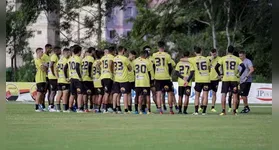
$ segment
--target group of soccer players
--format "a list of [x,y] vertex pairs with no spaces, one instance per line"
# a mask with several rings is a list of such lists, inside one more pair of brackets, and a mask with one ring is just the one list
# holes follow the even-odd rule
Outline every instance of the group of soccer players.
[[[64,48],[62,51],[60,47],[53,47],[49,43],[45,47],[45,51],[41,48],[36,49],[35,65],[37,70],[35,78],[37,89],[37,93],[35,107],[36,112],[46,111],[45,102],[46,94],[49,104],[49,112],[69,112],[74,111],[80,113],[93,111],[107,113],[122,113],[120,103],[120,99],[123,95],[124,107],[124,113],[132,113],[132,89],[136,92],[134,103],[135,109],[134,113],[139,114],[147,113],[151,115],[151,91],[153,96],[153,100],[160,114],[163,114],[162,103],[165,110],[164,96],[167,92],[168,98],[168,102],[170,110],[170,114],[174,114],[173,105],[175,105],[179,114],[188,114],[187,111],[192,82],[195,81],[195,111],[192,115],[198,115],[200,110],[205,116],[208,103],[208,91],[213,90],[213,97],[211,111],[215,112],[216,93],[218,88],[219,81],[222,81],[222,113],[219,115],[226,115],[226,97],[227,93],[232,93],[233,97],[233,114],[236,115],[239,102],[239,85],[240,77],[247,68],[242,62],[240,58],[233,55],[234,50],[234,46],[229,46],[227,52],[229,53],[223,57],[218,57],[216,49],[211,50],[211,56],[207,57],[202,56],[202,50],[199,46],[194,48],[195,53],[195,57],[190,57],[190,52],[185,51],[177,64],[174,61],[169,54],[165,52],[165,42],[161,41],[158,44],[158,51],[151,55],[151,46],[146,46],[141,50],[138,59],[135,51],[128,52],[126,48],[119,46],[118,48],[110,47],[102,51],[91,47],[86,50],[82,55],[82,48],[78,45],[71,46],[70,48]],[[171,79],[173,72],[178,78],[178,107],[175,99],[173,83]],[[184,98],[183,111],[182,113],[182,102]],[[61,100],[63,105],[61,109]],[[247,75],[244,80],[248,79]]]

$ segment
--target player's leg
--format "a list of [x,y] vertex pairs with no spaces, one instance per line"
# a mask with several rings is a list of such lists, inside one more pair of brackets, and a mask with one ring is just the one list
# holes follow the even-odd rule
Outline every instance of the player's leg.
[[184,105],[183,114],[188,114],[187,111],[187,110],[189,103],[189,98],[191,94],[191,88],[192,87],[188,86],[184,89],[186,89],[185,92],[185,96]]
[[83,81],[84,82],[80,82],[83,84],[83,88],[82,92],[84,104],[84,111],[87,112],[88,112],[87,107],[88,109],[88,96],[87,92],[89,89],[88,84],[87,86],[87,82]]
[[42,97],[43,99],[43,94],[45,91],[45,83],[37,83],[36,85],[37,89],[37,93],[35,101],[35,110],[36,112],[40,112],[43,111],[39,109],[39,105],[41,101]]
[[179,97],[178,100],[179,110],[178,114],[182,114],[182,102],[183,96],[185,92],[185,87],[181,86],[179,86],[178,89],[178,93]]
[[232,105],[231,107],[232,103],[232,97],[233,95],[231,89],[228,94],[228,103],[229,107],[228,112],[232,112],[231,111]]
[[243,113],[249,113],[250,111],[250,109],[248,105],[248,97],[251,86],[251,82],[246,82],[241,84],[240,85],[240,94],[242,98],[244,105],[244,109],[240,112]]
[[195,109],[195,113],[194,111],[193,115],[198,115],[199,103],[200,94],[202,90],[202,88],[203,88],[201,83],[196,83],[195,88],[195,103],[194,101]]
[[229,86],[233,89],[232,93],[233,91],[233,114],[236,115],[237,115],[236,108],[237,108],[238,98],[237,99],[238,95],[238,91],[239,93],[238,88],[238,83],[236,82],[231,82],[231,86]]
[[62,95],[63,107],[63,112],[69,112],[69,84],[65,84],[65,88],[62,87],[62,94],[63,96]]
[[140,109],[139,114],[143,114],[143,109],[142,105],[143,99],[142,88],[141,87],[137,89],[137,95],[139,95],[138,102],[138,109],[139,111]]
[[216,81],[211,81],[211,85],[210,85],[212,92],[212,102],[211,111],[213,112],[217,112],[215,108],[216,101],[217,97],[217,93],[219,81],[218,80]]
[[97,97],[98,97],[97,101],[98,107],[98,112],[100,113],[101,112],[100,108],[101,110],[102,100],[103,95],[104,97],[104,92],[101,87],[100,89],[99,87],[98,93],[97,91],[95,92],[99,94],[98,95]]
[[57,89],[57,79],[51,79],[49,80],[51,88],[50,95],[50,112],[56,112],[56,110],[54,108],[54,102]]
[[206,83],[204,84],[203,85],[203,98],[202,103],[203,109],[202,114],[205,115],[206,113],[208,102],[208,93],[210,89],[209,85],[210,87],[210,83]]
[[164,91],[162,91],[162,95],[161,102],[163,105],[164,112],[165,111],[167,111],[166,103],[165,102],[166,92]]
[[165,90],[168,94],[168,102],[170,110],[170,114],[174,114],[173,109],[173,97],[174,93],[173,95],[172,82],[170,80],[166,80],[165,83],[166,86],[164,86],[168,88],[165,88]]
[[[128,112],[130,113],[132,110],[132,99],[131,90],[129,90],[127,94],[128,102]],[[132,83],[129,82],[129,83],[130,88],[128,89],[132,89]]]
[[125,113],[128,113],[128,105],[129,101],[128,103],[129,98],[128,100],[128,94],[131,90],[130,89],[130,83],[128,82],[124,82],[126,83],[120,83],[120,89],[123,96],[124,105],[124,109]]
[[149,87],[145,87],[143,90],[143,94],[146,98],[147,112],[147,114],[153,114],[151,112],[151,108],[150,93],[150,88]]
[[[118,110],[117,109],[118,107],[117,106],[118,96],[120,92],[119,82],[118,84],[118,82],[114,82],[113,85],[112,91],[113,101],[113,111],[115,114]],[[105,111],[104,112],[105,114]]]
[[77,113],[82,113],[83,111],[84,102],[83,98],[84,88],[82,82],[78,80],[75,80],[75,86],[77,90],[77,104],[78,108]]
[[227,81],[223,81],[222,83],[221,92],[221,99],[222,111],[220,115],[226,115],[226,96],[229,91],[230,85],[231,84]]
[[161,81],[160,80],[156,80],[155,82],[156,94],[157,103],[160,114],[163,114],[162,107],[161,109],[162,103],[162,89],[164,88]]
[[62,84],[58,84],[57,89],[56,102],[57,112],[60,112],[61,110],[61,100],[63,95],[62,88],[64,85]]
[[158,108],[156,96],[156,90],[155,86],[151,86],[151,90],[152,96],[153,101],[156,106],[157,110]]

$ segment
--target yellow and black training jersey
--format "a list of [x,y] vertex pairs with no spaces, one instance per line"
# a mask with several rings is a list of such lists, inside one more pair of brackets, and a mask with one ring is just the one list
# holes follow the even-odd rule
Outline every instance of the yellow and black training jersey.
[[[152,69],[152,67],[153,67],[151,63],[148,59],[140,58],[142,57],[138,58],[137,58],[134,63],[135,79],[135,87],[150,87],[150,81],[153,78],[151,73]],[[150,78],[151,75],[151,79]]]

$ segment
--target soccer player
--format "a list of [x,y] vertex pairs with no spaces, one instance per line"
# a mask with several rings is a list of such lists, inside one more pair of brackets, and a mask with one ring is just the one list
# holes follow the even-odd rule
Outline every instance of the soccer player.
[[202,50],[200,47],[196,47],[194,48],[196,56],[190,59],[190,64],[191,62],[193,66],[195,71],[195,88],[194,86],[195,92],[195,113],[194,111],[193,115],[198,115],[199,101],[201,92],[203,91],[202,102],[201,106],[202,110],[202,115],[205,115],[206,113],[207,106],[208,102],[208,92],[210,88],[210,63],[208,59],[206,57],[202,56]]
[[116,111],[120,112],[120,94],[124,95],[123,96],[124,101],[124,105],[125,113],[129,113],[128,108],[128,94],[130,90],[131,92],[128,76],[128,71],[131,71],[132,69],[131,65],[128,58],[124,56],[126,52],[125,48],[121,46],[119,46],[118,49],[118,54],[114,59],[114,79],[113,92],[112,90],[113,96],[113,110],[115,114],[116,112]]
[[168,53],[164,52],[165,46],[165,42],[161,41],[158,42],[159,51],[153,54],[153,57],[155,61],[155,64],[153,65],[155,72],[155,81],[156,95],[158,108],[160,112],[160,114],[163,114],[163,112],[161,108],[162,92],[167,92],[168,94],[168,101],[170,109],[170,114],[174,114],[172,107],[172,93],[171,95],[172,90],[171,88],[172,86],[170,80],[171,73],[173,69],[171,62],[171,57]]
[[69,101],[69,106],[70,110],[73,110],[73,104],[75,97],[76,94],[77,96],[77,102],[78,108],[77,113],[83,113],[83,94],[82,92],[83,86],[81,82],[82,82],[81,68],[82,61],[80,57],[82,49],[79,45],[75,45],[73,48],[73,52],[74,54],[69,60],[69,64],[68,62],[69,67],[70,77],[71,78],[70,89],[71,95]]
[[46,74],[47,68],[44,64],[44,61],[42,59],[43,53],[43,49],[41,48],[37,48],[36,51],[36,56],[35,60],[36,72],[35,79],[37,90],[37,94],[35,104],[35,110],[36,112],[40,112],[43,111],[39,109],[39,104],[44,102],[41,101],[44,101],[43,96],[46,90]]
[[[215,69],[220,79],[221,77],[222,79],[222,87],[221,91],[222,97],[221,96],[222,108],[222,113],[219,115],[226,115],[226,96],[229,91],[229,89],[232,91],[233,95],[233,101],[234,99],[233,106],[233,114],[236,115],[237,115],[236,108],[237,101],[238,85],[238,80],[239,82],[238,76],[241,76],[243,73],[245,69],[245,67],[240,58],[237,57],[233,55],[234,49],[234,47],[233,46],[229,46],[228,49],[228,54],[220,59],[215,67]],[[219,69],[220,65],[223,65],[223,74],[221,74]],[[242,70],[241,71],[239,75],[238,66],[241,66]]]
[[57,89],[57,78],[58,78],[56,73],[57,71],[56,72],[57,66],[57,64],[59,60],[59,56],[61,53],[61,48],[57,46],[53,48],[52,54],[50,58],[50,62],[48,75],[50,87],[51,87],[50,95],[49,99],[50,97],[50,110],[48,111],[52,112],[56,112],[56,109],[54,109],[54,102]]
[[246,58],[246,53],[244,51],[240,51],[239,53],[239,57],[242,61],[244,65],[246,68],[244,72],[240,77],[240,96],[242,97],[244,104],[244,109],[240,112],[243,113],[249,113],[250,111],[250,109],[248,105],[248,97],[251,86],[252,80],[252,74],[254,71],[254,69],[252,61],[250,59]]
[[101,77],[102,86],[104,90],[104,94],[105,93],[103,97],[104,109],[104,113],[107,113],[108,111],[108,107],[107,107],[109,99],[110,94],[112,89],[113,83],[113,72],[114,66],[113,61],[114,57],[113,55],[114,51],[114,47],[110,47],[109,46],[108,53],[103,56],[100,61],[101,67]]
[[216,49],[212,49],[210,53],[212,55],[207,57],[209,59],[210,63],[210,81],[211,79],[210,84],[210,88],[212,91],[212,104],[211,111],[213,112],[217,112],[215,108],[216,98],[216,94],[218,90],[219,80],[218,75],[215,69],[215,67],[218,62],[220,58],[217,53],[217,50]]
[[[100,62],[100,60],[104,54],[102,51],[98,51],[97,49],[96,54],[96,61],[94,61],[92,73],[93,75],[94,90],[93,95],[94,93],[94,100],[93,100],[95,104],[97,104],[98,109],[97,113],[101,113],[101,112],[102,99],[104,94],[104,89],[102,87],[101,78],[100,80],[101,72],[100,67],[98,67],[98,65]],[[93,109],[93,106],[90,106],[90,109]]]
[[148,53],[146,50],[142,50],[144,51],[141,51],[141,56],[135,60],[134,66],[135,74],[135,83],[136,95],[137,95],[139,99],[138,100],[139,104],[140,114],[143,114],[145,110],[144,109],[146,108],[142,107],[142,105],[143,99],[145,96],[148,110],[147,114],[151,114],[150,91],[150,82],[154,82],[151,80],[153,79],[152,74],[152,64],[149,60],[145,59],[148,57]]
[[90,48],[86,50],[85,55],[85,56],[82,61],[82,76],[83,90],[83,94],[84,108],[85,112],[89,112],[88,107],[88,100],[91,101],[93,94],[94,86],[92,81],[93,81],[92,73],[92,69],[94,61],[93,55],[93,51],[95,51],[95,49]]
[[[172,86],[172,93],[171,91],[173,100],[173,105],[175,105],[175,109],[178,110],[179,109],[177,105],[176,98],[174,93],[174,91],[175,93],[174,88],[172,80],[172,77],[170,77],[170,79],[171,83],[170,83]],[[176,64],[174,60],[172,59],[171,58],[171,63],[173,68],[177,67],[176,66]]]
[[[130,93],[128,93],[128,111],[130,111],[131,113],[132,109],[132,90],[135,90],[135,76],[133,66],[134,68],[134,61],[136,57],[136,52],[134,51],[130,51],[129,56],[128,58],[132,68],[132,70],[128,72],[128,76],[130,85]],[[137,101],[136,98],[137,100],[137,95],[135,98],[135,101]]]
[[58,84],[57,88],[58,92],[57,93],[56,100],[57,112],[60,112],[61,110],[60,102],[62,97],[63,105],[63,112],[71,112],[67,109],[69,109],[69,101],[68,103],[69,97],[69,93],[70,85],[69,80],[68,63],[69,58],[71,54],[70,49],[66,48],[64,48],[63,51],[63,55],[58,62],[57,66]]
[[184,105],[183,114],[188,114],[187,111],[188,106],[189,102],[189,97],[191,93],[191,89],[192,79],[194,75],[194,69],[192,65],[188,60],[190,54],[187,50],[183,55],[183,58],[181,58],[175,69],[175,73],[178,77],[178,89],[179,101],[178,99],[179,110],[178,114],[182,114],[182,104],[183,96],[185,95]]
[[[50,88],[48,76],[48,73],[49,69],[48,71],[50,60],[50,55],[52,51],[52,45],[50,44],[46,44],[45,47],[45,51],[42,57],[42,59],[44,66],[48,67],[47,68],[46,79],[46,89],[47,89],[46,91],[48,91],[48,104],[50,107],[50,90],[51,92]],[[45,111],[45,100],[46,92],[43,95],[43,99],[42,97],[43,101],[42,106]]]

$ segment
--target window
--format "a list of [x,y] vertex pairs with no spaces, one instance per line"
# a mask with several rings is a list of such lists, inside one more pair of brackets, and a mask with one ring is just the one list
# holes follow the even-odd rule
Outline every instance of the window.
[[40,31],[37,31],[38,36],[39,35],[42,34],[42,31],[38,30]]
[[110,30],[109,32],[109,36],[111,39],[115,38],[116,35],[116,31],[114,30]]
[[131,15],[132,17],[132,7],[128,7],[126,10],[126,16],[130,17]]

